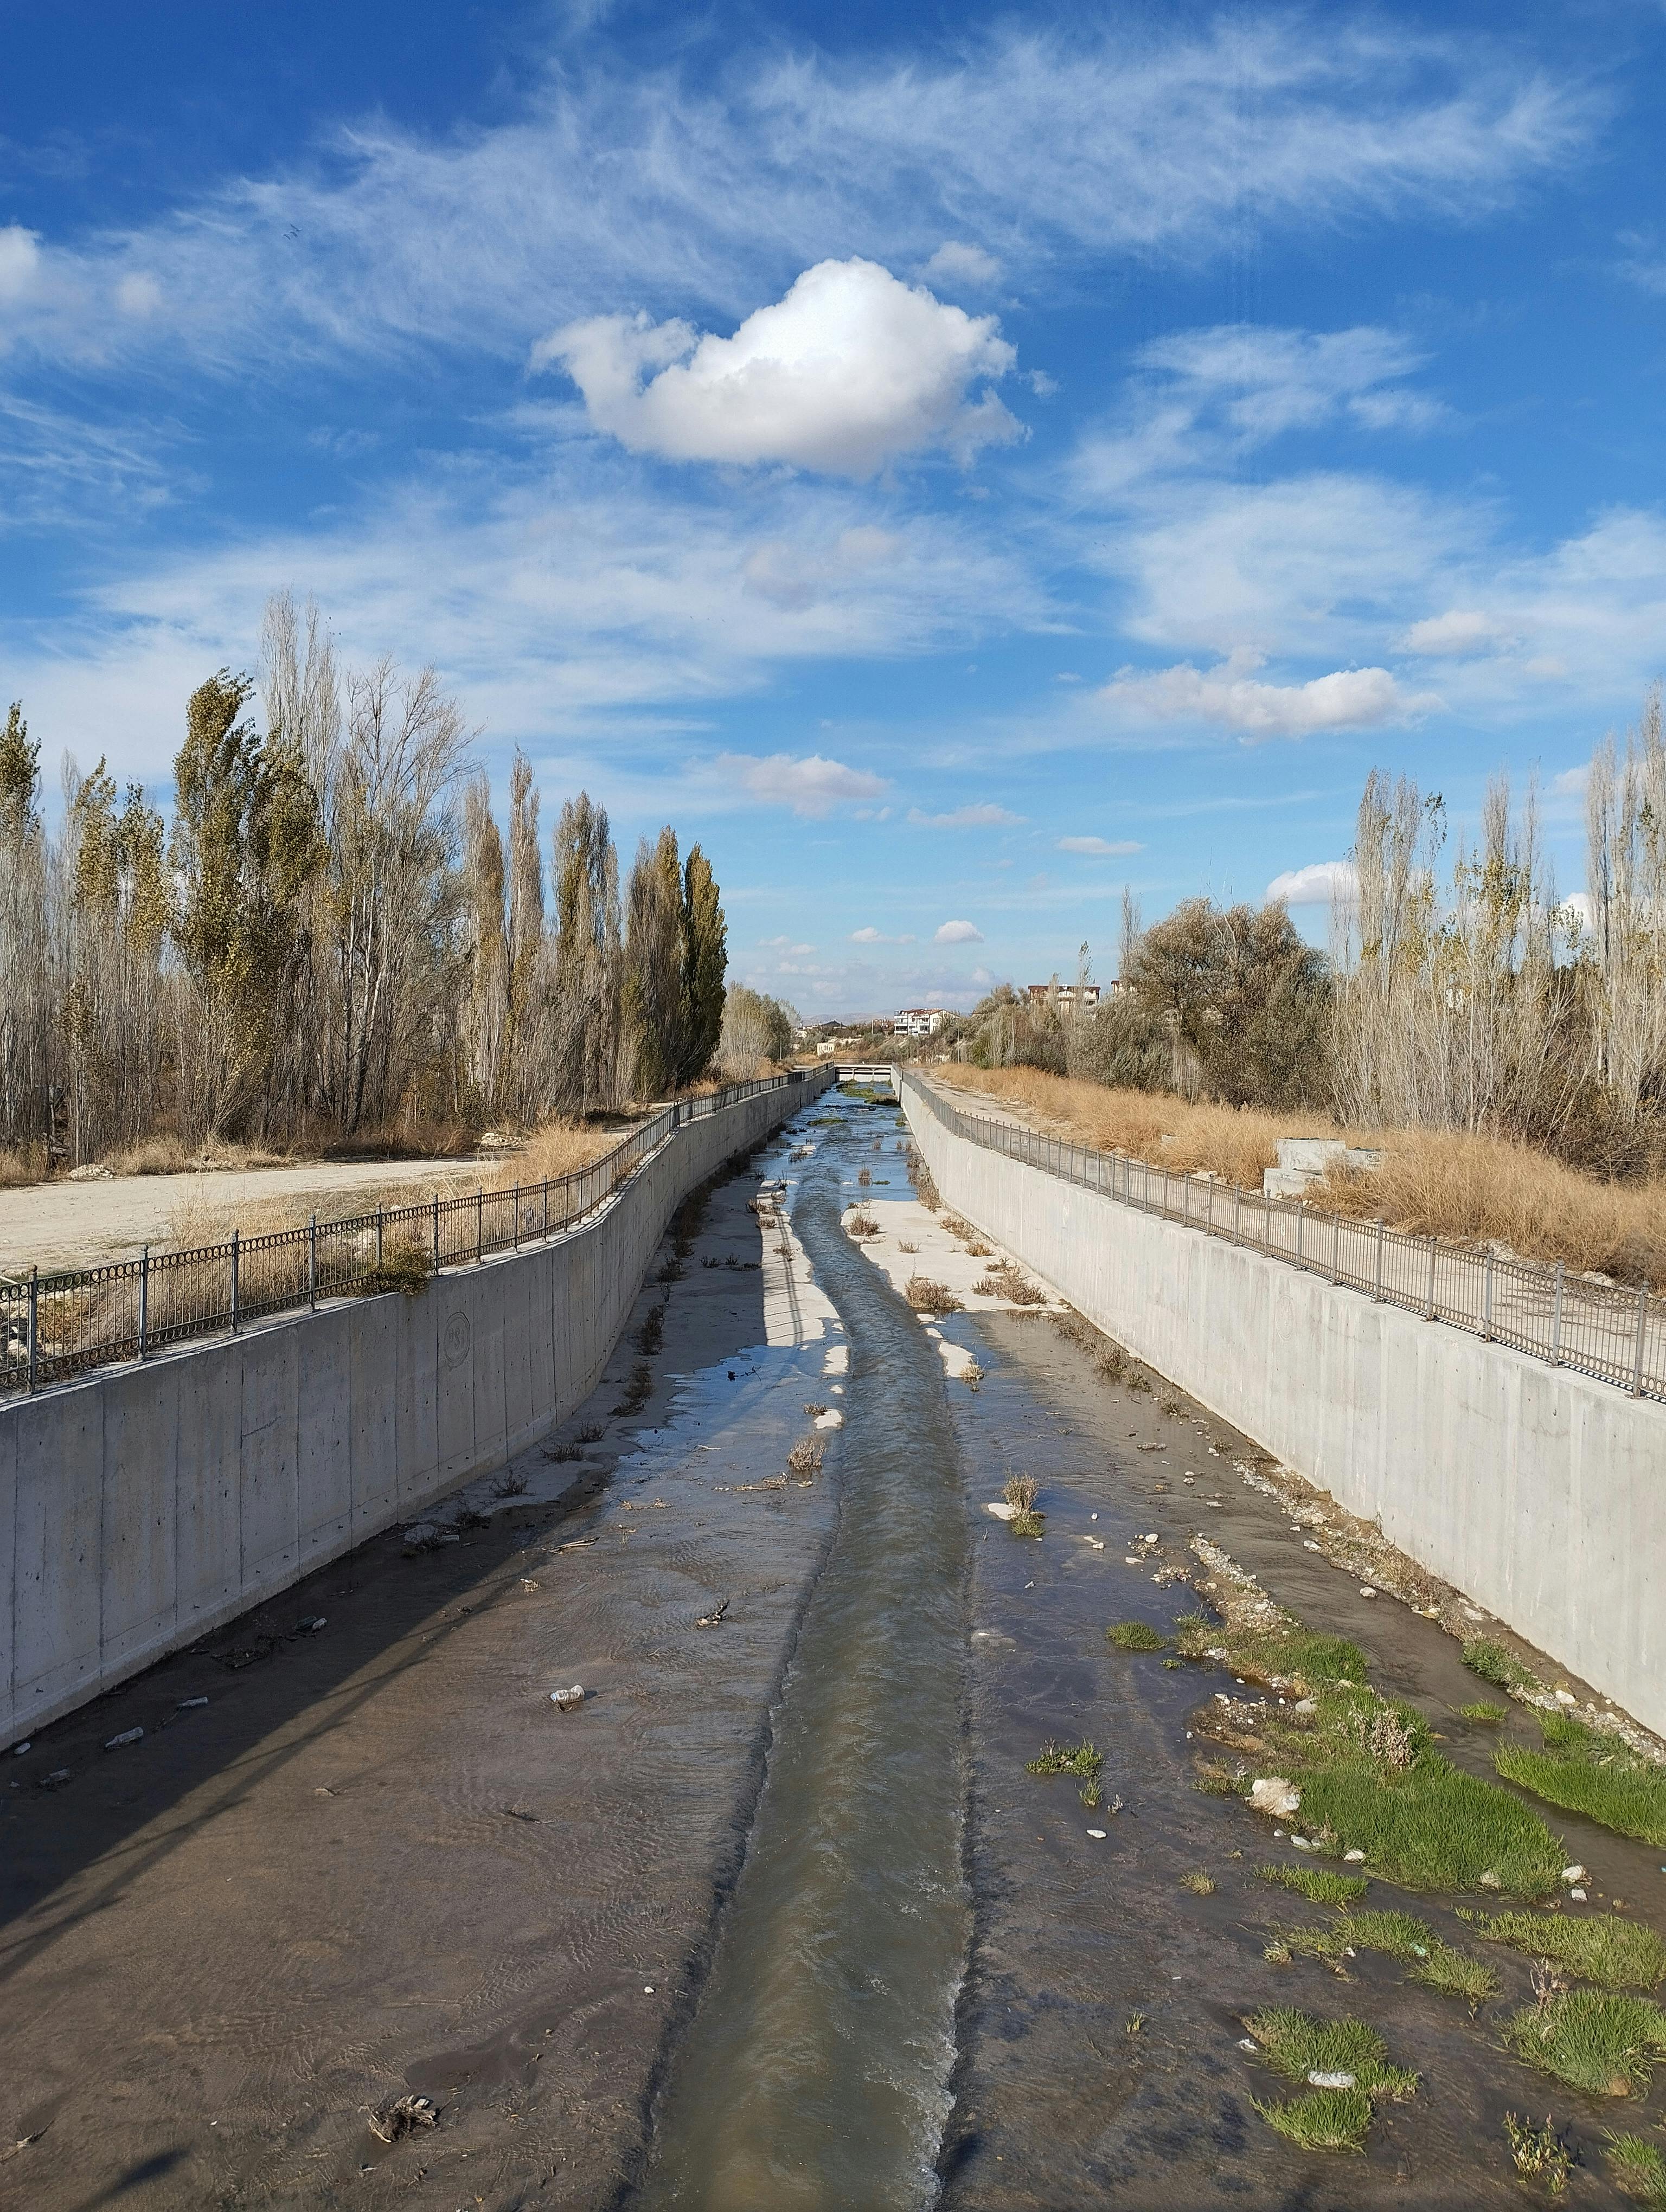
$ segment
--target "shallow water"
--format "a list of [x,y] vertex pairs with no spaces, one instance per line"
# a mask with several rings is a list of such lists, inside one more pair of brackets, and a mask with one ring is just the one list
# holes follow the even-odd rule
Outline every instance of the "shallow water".
[[853,1177],[881,1117],[856,1109],[848,1138],[829,1132],[793,1206],[793,1225],[844,1321],[852,1349],[840,1454],[841,1521],[807,1612],[780,1705],[756,1824],[702,1997],[672,2071],[641,2199],[649,2206],[751,2212],[799,2207],[916,2208],[933,2200],[936,2155],[950,2102],[954,2008],[970,1931],[962,1861],[964,1779],[962,1731],[967,1553],[962,1485],[938,1352],[924,1330],[848,1243],[839,1226],[842,1170]]

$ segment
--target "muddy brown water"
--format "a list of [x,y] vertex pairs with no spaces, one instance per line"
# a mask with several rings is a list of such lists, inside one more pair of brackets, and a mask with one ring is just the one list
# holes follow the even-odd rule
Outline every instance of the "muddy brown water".
[[[1233,1472],[1252,1449],[1211,1415],[1107,1385],[1047,1321],[955,1316],[987,1380],[945,1386],[930,1338],[837,1230],[837,1200],[890,1112],[851,1108],[842,1134],[821,1107],[812,1161],[787,1169],[793,1130],[714,1195],[682,1279],[670,1285],[654,1399],[629,1419],[610,1411],[639,1354],[628,1340],[580,1424],[605,1425],[558,1504],[510,1507],[447,1550],[408,1559],[386,1538],[52,1729],[0,1772],[0,2203],[34,2208],[329,2205],[673,2207],[985,2208],[1501,2206],[1522,2202],[1501,2135],[1504,2112],[1553,2114],[1582,2157],[1563,2203],[1616,2204],[1600,2157],[1603,2127],[1657,2128],[1663,2096],[1598,2106],[1529,2073],[1500,2047],[1499,2024],[1529,1993],[1529,1962],[1489,1948],[1502,1993],[1475,2021],[1381,1959],[1274,1967],[1262,1956],[1272,1927],[1322,1917],[1254,1873],[1294,1851],[1242,1803],[1196,1792],[1189,1718],[1225,1677],[1107,1647],[1106,1622],[1140,1616],[1163,1628],[1195,1598],[1122,1563],[1130,1534],[1157,1529],[1172,1561],[1204,1530],[1310,1624],[1360,1641],[1379,1686],[1422,1705],[1461,1763],[1487,1776],[1497,1735],[1456,1718],[1477,1688],[1442,1632],[1305,1552],[1281,1509]],[[1243,2014],[1272,2002],[1365,2017],[1423,2078],[1416,2099],[1379,2117],[1362,2159],[1304,2156],[1274,2136],[1250,2101],[1284,2092],[1238,2045]],[[826,1340],[766,1347],[753,1189],[779,1169],[798,1176],[793,1220],[843,1326]],[[1603,1898],[1662,1923],[1660,1855],[1546,1810]],[[1106,1814],[1023,1771],[1044,1738],[1089,1736],[1105,1752]],[[811,1401],[842,1404],[848,1421],[811,1486],[770,1489]],[[1047,1535],[1017,1540],[982,1510],[1011,1471],[1041,1479]],[[435,2099],[440,2126],[383,2150],[367,2113],[405,2090]],[[1374,1885],[1371,1902],[1408,1907],[1474,1949],[1450,1900]],[[563,1720],[547,1692],[577,1679],[587,1697]],[[827,1344],[848,1340],[850,1372],[828,1379]],[[103,1741],[136,1724],[143,1743],[106,1754]],[[1201,1898],[1178,1885],[1201,1868],[1217,1886]]]

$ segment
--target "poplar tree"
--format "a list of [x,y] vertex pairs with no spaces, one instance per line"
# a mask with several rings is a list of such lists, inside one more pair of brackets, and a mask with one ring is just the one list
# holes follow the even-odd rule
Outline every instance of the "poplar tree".
[[625,1085],[638,1099],[657,1099],[678,1087],[685,1052],[683,996],[684,939],[681,869],[675,831],[667,824],[654,846],[641,839],[628,890],[624,979],[622,997],[622,1039]]
[[727,965],[727,927],[717,884],[698,843],[689,853],[684,875],[683,917],[683,1053],[678,1077],[680,1085],[696,1080],[707,1072],[718,1048],[723,1025]]

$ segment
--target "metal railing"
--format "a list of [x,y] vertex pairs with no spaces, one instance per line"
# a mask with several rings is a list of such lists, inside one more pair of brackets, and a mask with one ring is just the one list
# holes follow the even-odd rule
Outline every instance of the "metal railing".
[[559,1179],[397,1205],[282,1231],[233,1235],[228,1242],[174,1250],[144,1250],[141,1257],[87,1268],[0,1278],[0,1390],[33,1390],[105,1364],[148,1357],[184,1340],[240,1329],[255,1320],[385,1287],[534,1243],[569,1229],[600,1206],[675,1130],[763,1093],[806,1082],[813,1070],[740,1083],[663,1108],[597,1160]]
[[1125,1155],[1100,1152],[993,1116],[964,1112],[934,1093],[919,1077],[903,1070],[902,1082],[944,1126],[964,1139],[1146,1212],[1263,1253],[1398,1307],[1616,1385],[1636,1397],[1666,1398],[1666,1301],[1647,1290],[1604,1284],[1552,1267],[1390,1230],[1383,1223],[1326,1212],[1298,1199],[1274,1199],[1206,1176],[1158,1169]]

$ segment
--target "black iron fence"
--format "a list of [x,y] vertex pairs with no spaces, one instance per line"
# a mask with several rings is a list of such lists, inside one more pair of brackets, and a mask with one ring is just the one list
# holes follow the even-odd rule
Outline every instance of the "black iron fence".
[[403,1286],[448,1267],[471,1264],[562,1232],[596,1211],[675,1130],[758,1095],[807,1081],[806,1071],[735,1085],[667,1107],[639,1125],[606,1154],[560,1179],[423,1200],[278,1231],[254,1233],[191,1249],[153,1251],[104,1266],[0,1279],[0,1390],[31,1390],[112,1362],[143,1358],[183,1340],[239,1329],[258,1318],[315,1306],[322,1300]]
[[1273,1198],[1202,1175],[1168,1170],[955,1107],[904,1070],[903,1080],[929,1112],[957,1135],[1135,1207],[1266,1254],[1383,1301],[1614,1383],[1636,1396],[1666,1397],[1666,1302],[1644,1286],[1628,1289],[1552,1267],[1388,1229],[1384,1224],[1328,1212],[1301,1200]]

